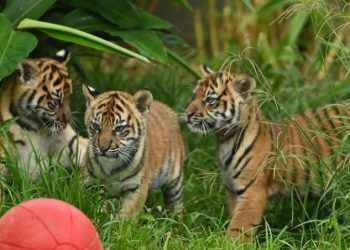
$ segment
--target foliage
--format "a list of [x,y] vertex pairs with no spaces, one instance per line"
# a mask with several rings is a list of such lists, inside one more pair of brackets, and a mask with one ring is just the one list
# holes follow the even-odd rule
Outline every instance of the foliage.
[[[19,30],[36,29],[42,31],[50,37],[63,41],[71,42],[107,52],[111,52],[133,57],[148,63],[148,58],[163,63],[168,61],[168,50],[161,39],[163,32],[170,32],[171,24],[135,6],[132,2],[127,0],[119,1],[106,0],[102,1],[94,0],[90,1],[40,0],[8,0],[4,6],[0,18],[1,39],[0,46],[0,68],[4,69],[0,72],[0,80],[11,73],[16,67],[18,61],[29,54],[39,44],[38,48],[47,47],[47,37],[39,35],[39,42],[33,33],[18,31]],[[113,44],[115,40],[123,41],[123,47]],[[136,53],[130,50],[130,45],[140,53]],[[187,1],[176,1],[189,6]],[[175,61],[179,59],[169,54]],[[86,32],[95,33],[97,36]]]

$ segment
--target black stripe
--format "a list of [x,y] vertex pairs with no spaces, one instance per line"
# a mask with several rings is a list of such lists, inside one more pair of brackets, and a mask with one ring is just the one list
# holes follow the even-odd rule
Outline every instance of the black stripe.
[[[143,163],[139,163],[141,164],[138,164],[137,169],[136,167],[134,172],[131,172],[133,173],[129,175],[120,180],[120,182],[122,182],[132,178],[136,176],[143,168]],[[143,159],[142,160],[143,162]]]
[[240,157],[237,162],[233,168],[234,169],[239,165],[241,161],[250,151],[253,147],[256,141],[260,134],[260,125],[257,132],[257,133],[252,143],[248,146]]
[[55,72],[59,69],[58,68],[55,64],[51,64],[51,69],[54,73]]
[[37,101],[37,104],[40,104],[45,97],[44,95],[43,95],[39,97]]
[[45,66],[42,70],[42,72],[44,72],[48,70],[49,70],[50,66],[48,63],[46,66],[45,64]]
[[238,172],[234,175],[233,179],[234,179],[238,178],[241,173],[246,166],[251,160],[253,158],[249,158],[243,165]]
[[121,112],[125,111],[124,110],[119,104],[115,104],[115,107]]
[[[35,129],[29,124],[20,119],[17,119],[16,121],[17,125],[18,125],[23,129],[25,129],[29,131],[33,131],[36,132],[37,130]],[[19,117],[19,114],[13,102],[10,103],[9,111],[13,117]]]
[[24,141],[22,140],[15,140],[14,143],[23,145],[24,147],[26,145]]
[[232,160],[234,156],[237,152],[240,147],[242,142],[245,135],[246,127],[244,127],[242,131],[239,133],[238,134],[238,140],[233,146],[230,153],[228,158],[225,160],[224,165],[226,171],[228,167]]
[[87,168],[89,175],[95,178],[96,180],[98,178],[95,174],[91,168],[90,170],[90,163],[89,166]]
[[33,89],[32,92],[30,96],[28,98],[26,102],[28,103],[32,103],[33,100],[36,93],[35,89],[34,91]]
[[241,195],[246,192],[248,188],[252,185],[255,180],[255,178],[254,178],[242,189],[236,190],[233,192],[237,195]]
[[74,135],[76,136],[73,136],[69,142],[68,146],[69,150],[69,156],[71,157],[73,153],[74,152],[72,147],[74,142],[78,137],[78,135]]
[[61,85],[62,80],[61,76],[58,76],[54,82],[53,85],[55,87],[59,85],[60,83]]
[[336,130],[336,126],[334,125],[333,120],[330,116],[329,111],[328,113],[328,109],[324,109],[323,111],[325,115],[329,125],[331,126],[333,130]]
[[173,203],[177,201],[182,199],[183,195],[183,189],[181,185],[176,191],[175,193],[171,193],[167,192],[164,194],[164,197],[165,203]]
[[108,105],[106,104],[108,103],[102,103],[98,105],[97,108],[98,109],[100,109]]
[[[145,151],[145,147],[143,150],[142,157],[138,165],[131,174],[127,176],[122,179],[120,179],[120,182],[122,182],[131,178],[135,176],[143,169],[144,165]],[[135,153],[136,155],[136,152]]]
[[126,189],[119,192],[119,194],[121,197],[126,196],[127,193],[133,192],[137,191],[140,187],[140,185],[135,186],[131,187],[130,187]]

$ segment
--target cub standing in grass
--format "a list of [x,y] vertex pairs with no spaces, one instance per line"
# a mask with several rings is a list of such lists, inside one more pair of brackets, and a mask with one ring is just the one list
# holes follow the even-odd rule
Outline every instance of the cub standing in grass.
[[[186,118],[189,128],[193,131],[199,133],[207,133],[215,130],[217,137],[217,155],[221,168],[227,195],[229,209],[232,214],[232,218],[228,226],[227,237],[239,237],[241,232],[245,232],[243,240],[249,240],[254,232],[254,230],[261,222],[264,210],[269,196],[278,193],[288,193],[295,191],[301,194],[305,194],[309,191],[318,195],[324,186],[321,180],[330,180],[335,173],[330,169],[328,163],[336,162],[340,168],[346,159],[337,148],[343,139],[348,127],[350,112],[349,105],[344,104],[315,110],[308,109],[305,113],[296,115],[292,120],[284,119],[280,125],[271,123],[265,119],[252,95],[256,85],[255,80],[247,75],[239,75],[224,71],[215,72],[204,66],[205,76],[198,83],[194,91],[194,98],[186,110]],[[327,178],[322,178],[323,174]]]
[[[41,160],[47,160],[49,156],[56,154],[62,164],[68,167],[77,156],[83,158],[87,145],[87,140],[79,137],[69,123],[71,117],[70,104],[70,96],[72,93],[72,82],[67,73],[66,64],[69,58],[69,53],[65,50],[60,50],[53,59],[49,58],[31,59],[24,59],[19,63],[18,70],[5,79],[1,87],[0,98],[0,123],[7,120],[15,119],[14,123],[9,127],[8,137],[13,143],[2,138],[0,150],[0,155],[9,150],[14,156],[18,155],[22,167],[28,167],[29,174],[35,179],[40,173],[39,168]],[[6,170],[4,165],[2,171]]]
[[154,101],[150,91],[139,91],[133,96],[127,93],[118,91],[112,91],[100,94],[90,87],[84,86],[83,91],[87,100],[88,107],[85,116],[85,122],[88,130],[89,140],[88,153],[86,157],[88,180],[86,185],[93,185],[100,181],[105,186],[107,194],[120,198],[120,211],[117,217],[131,216],[144,206],[149,189],[162,187],[165,206],[166,209],[173,208],[180,217],[183,212],[182,198],[183,188],[183,171],[184,149],[183,141],[176,114],[168,107],[160,102]]

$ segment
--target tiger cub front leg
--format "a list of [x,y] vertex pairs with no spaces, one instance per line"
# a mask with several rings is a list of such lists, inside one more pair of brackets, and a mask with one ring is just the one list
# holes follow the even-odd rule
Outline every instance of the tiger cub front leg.
[[145,205],[148,193],[149,188],[149,184],[147,180],[143,180],[140,185],[135,186],[131,186],[121,191],[120,210],[117,215],[117,218],[121,219],[127,217],[129,217],[133,215],[138,211]]
[[241,241],[244,242],[249,241],[256,230],[256,228],[261,222],[266,205],[268,196],[265,188],[258,185],[253,184],[247,191],[240,195],[235,194],[231,194],[229,204],[233,205],[232,218],[227,229],[227,238],[237,238],[241,237]]
[[228,209],[231,216],[232,216],[237,203],[237,195],[232,193],[229,189],[226,189],[226,196]]

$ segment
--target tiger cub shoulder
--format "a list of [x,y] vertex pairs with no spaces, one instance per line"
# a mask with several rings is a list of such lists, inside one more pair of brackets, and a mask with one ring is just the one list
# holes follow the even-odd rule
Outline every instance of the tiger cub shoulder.
[[139,91],[133,95],[119,91],[111,91],[100,94],[90,87],[84,86],[83,91],[86,98],[88,107],[85,116],[85,121],[89,136],[88,155],[86,159],[88,179],[93,183],[99,180],[104,184],[109,194],[121,199],[119,217],[133,215],[145,204],[149,190],[162,187],[164,202],[167,209],[174,208],[178,214],[182,215],[183,166],[184,154],[184,146],[177,115],[167,106],[157,101],[153,101],[152,94],[148,91]]
[[[37,177],[39,173],[38,164],[37,160],[46,159],[53,154],[63,165],[67,167],[71,165],[72,161],[78,158],[82,160],[82,156],[86,150],[87,140],[79,136],[69,124],[71,118],[70,101],[70,97],[72,93],[72,82],[67,71],[66,64],[69,59],[69,53],[65,50],[61,50],[52,58],[24,59],[18,64],[18,69],[4,80],[0,92],[0,123],[10,120],[14,120],[8,130],[8,135],[12,142],[10,142],[4,139],[5,145],[0,151],[9,150],[11,154],[18,155],[20,160],[21,166],[26,168],[32,176]],[[36,154],[44,156],[38,158]]]

